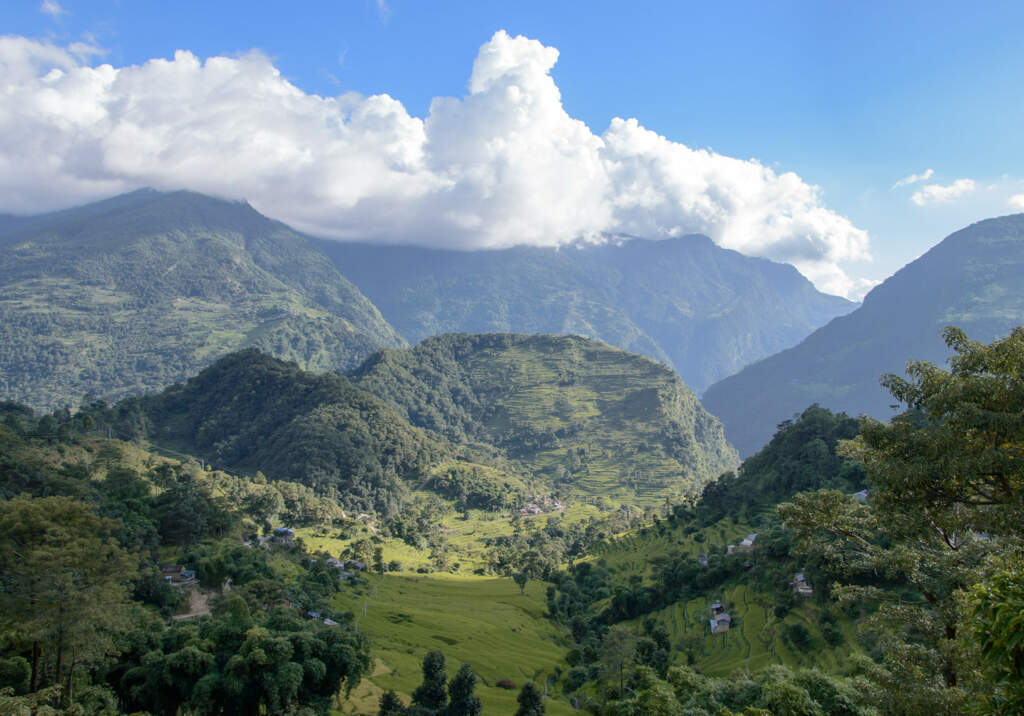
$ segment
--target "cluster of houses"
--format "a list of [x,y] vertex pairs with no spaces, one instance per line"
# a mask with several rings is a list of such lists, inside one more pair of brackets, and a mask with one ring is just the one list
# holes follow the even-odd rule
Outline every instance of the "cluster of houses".
[[550,496],[543,496],[533,495],[523,508],[519,509],[519,514],[524,516],[533,515],[539,515],[547,512],[563,510],[563,506],[558,499]]
[[359,572],[368,570],[365,562],[353,559],[347,560],[342,560],[332,557],[327,560],[328,565],[338,570],[340,581],[347,581],[353,577]]
[[720,601],[715,601],[710,606],[710,617],[709,621],[711,634],[717,634],[729,632],[732,622],[731,616],[726,612],[724,607]]

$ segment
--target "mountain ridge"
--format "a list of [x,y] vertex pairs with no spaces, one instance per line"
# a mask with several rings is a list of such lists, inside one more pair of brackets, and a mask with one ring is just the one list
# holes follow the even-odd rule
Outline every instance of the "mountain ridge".
[[379,347],[404,345],[404,341],[381,317],[378,310],[303,237],[241,202],[230,202],[193,193],[142,190],[101,202],[17,221],[0,232],[0,320],[7,328],[0,350],[0,385],[7,397],[37,406],[54,407],[75,402],[87,392],[114,398],[170,385],[231,350],[251,345],[318,370],[349,369]]
[[867,294],[861,307],[820,327],[799,344],[756,363],[708,388],[704,395],[705,406],[725,422],[727,437],[746,457],[767,441],[776,425],[814,403],[838,412],[869,415],[882,420],[892,417],[891,398],[878,382],[884,373],[902,374],[907,360],[926,360],[942,365],[950,353],[941,338],[941,329],[950,324],[964,329],[972,339],[988,342],[1004,335],[1024,320],[1024,213],[978,221],[950,235]]
[[446,332],[486,333],[500,332],[579,334],[628,350],[641,353],[671,365],[698,394],[716,380],[796,342],[833,317],[849,312],[857,304],[818,292],[792,266],[746,256],[717,246],[706,236],[692,235],[675,239],[653,240],[629,237],[601,244],[575,244],[558,248],[522,246],[505,249],[465,251],[407,246],[384,246],[316,240],[316,244],[374,303],[410,344]]

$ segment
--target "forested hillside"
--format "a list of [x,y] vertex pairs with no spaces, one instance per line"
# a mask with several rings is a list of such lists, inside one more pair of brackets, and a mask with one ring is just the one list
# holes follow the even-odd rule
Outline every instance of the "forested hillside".
[[859,309],[820,328],[795,347],[767,358],[710,387],[704,395],[705,406],[725,423],[727,437],[745,457],[767,443],[776,425],[813,403],[852,415],[866,414],[882,420],[893,416],[892,400],[878,380],[885,373],[903,374],[907,359],[928,360],[942,365],[950,354],[941,337],[943,327],[955,324],[977,340],[988,341],[1008,335],[1012,328],[1024,322],[1024,213],[978,222],[951,235],[870,292]]
[[791,266],[746,256],[718,247],[705,236],[694,235],[660,241],[621,237],[601,245],[583,244],[560,248],[522,247],[491,251],[450,251],[411,247],[391,247],[321,241],[316,244],[378,307],[390,323],[411,343],[445,332],[487,333],[500,332],[579,334],[668,363],[696,393],[758,359],[796,344],[816,328],[856,307],[842,298],[821,294]]
[[263,217],[246,204],[228,202],[186,192],[140,191],[84,207],[0,224],[0,391],[5,397],[43,408],[77,404],[86,392],[110,399],[159,389],[190,376],[220,356],[244,346],[253,346],[313,370],[351,369],[375,349],[404,343],[370,303],[306,239],[279,223]]
[[428,339],[412,349],[384,351],[372,357],[351,375],[358,386],[384,399],[413,424],[458,441],[484,442],[495,446],[560,493],[599,496],[629,503],[660,504],[666,499],[696,494],[707,482],[738,463],[733,450],[723,439],[719,422],[702,408],[696,397],[669,368],[650,360],[577,336],[470,335],[450,334]]
[[448,442],[432,438],[421,429],[412,426],[383,401],[352,385],[343,375],[306,373],[296,366],[250,349],[225,356],[190,380],[152,396],[128,399],[95,414],[96,422],[110,422],[120,431],[203,459],[233,472],[262,472],[272,479],[298,482],[310,486],[350,509],[376,511],[386,520],[396,515],[409,492],[409,484],[418,484],[427,478],[428,468],[455,454]]

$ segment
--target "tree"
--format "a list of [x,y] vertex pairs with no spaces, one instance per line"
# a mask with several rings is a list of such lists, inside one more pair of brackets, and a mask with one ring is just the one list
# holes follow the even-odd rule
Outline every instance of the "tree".
[[437,711],[444,709],[448,699],[445,687],[447,679],[444,654],[438,650],[432,650],[426,654],[422,663],[423,682],[412,694],[412,704]]
[[1024,481],[1024,328],[1016,328],[1007,338],[985,345],[968,339],[960,329],[946,328],[943,338],[953,351],[948,371],[922,360],[908,363],[908,380],[888,374],[881,381],[908,410],[886,424],[865,417],[859,437],[843,446],[845,454],[864,463],[871,489],[869,505],[860,505],[838,491],[799,496],[779,509],[803,551],[817,553],[836,572],[861,583],[836,590],[841,599],[874,601],[886,605],[865,622],[876,631],[884,662],[868,669],[903,710],[910,712],[957,710],[969,696],[985,698],[995,685],[974,683],[976,660],[961,631],[965,621],[962,599],[965,588],[990,580],[991,557],[1011,548],[1022,536]]
[[521,594],[525,592],[525,587],[529,580],[529,576],[528,571],[524,570],[518,572],[513,575],[513,579],[519,587],[521,591]]
[[1013,555],[1001,569],[983,584],[974,585],[967,596],[968,620],[965,638],[970,643],[976,644],[979,650],[982,669],[987,680],[995,686],[994,693],[982,701],[979,711],[986,714],[1024,713],[1024,641],[1021,636],[1024,632],[1024,565],[1019,555]]
[[402,716],[407,712],[398,696],[392,689],[380,695],[378,716]]
[[543,696],[538,688],[531,682],[526,682],[521,689],[517,699],[519,706],[516,712],[515,716],[543,716],[545,713],[545,708],[543,700]]
[[617,623],[608,630],[601,644],[601,659],[608,671],[618,676],[620,696],[623,688],[624,667],[632,661],[636,648],[636,637],[629,627]]
[[[74,672],[83,666],[100,662],[116,652],[113,636],[127,627],[130,604],[127,584],[138,573],[135,559],[109,536],[118,524],[97,516],[86,504],[67,497],[28,498],[20,497],[0,503],[0,584],[0,631],[12,642],[26,645],[31,654],[31,692],[45,686],[43,673],[52,673],[56,685],[64,685],[69,703]],[[42,661],[52,663],[53,670],[42,669]]]
[[480,699],[474,695],[477,677],[468,663],[463,663],[455,676],[449,683],[448,687],[449,699],[449,705],[447,711],[448,716],[479,716],[483,710]]

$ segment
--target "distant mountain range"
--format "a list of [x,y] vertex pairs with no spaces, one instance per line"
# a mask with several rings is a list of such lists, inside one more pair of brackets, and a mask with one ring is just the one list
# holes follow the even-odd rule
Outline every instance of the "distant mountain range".
[[160,388],[190,376],[226,352],[247,346],[256,347],[312,370],[351,369],[377,348],[405,344],[374,307],[306,238],[258,213],[245,203],[228,202],[188,192],[162,193],[145,190],[75,209],[29,218],[4,217],[0,224],[0,391],[4,397],[44,408],[75,404],[88,392],[111,398]]
[[693,390],[700,392],[712,383],[761,358],[796,344],[814,329],[857,306],[845,299],[820,293],[790,265],[750,257],[719,247],[703,235],[663,240],[621,239],[598,245],[582,243],[560,248],[518,247],[502,250],[472,252],[320,241],[316,243],[411,344],[442,332],[502,332],[579,334],[657,359],[673,367]]
[[1013,327],[1024,324],[1024,213],[978,222],[953,234],[869,292],[860,308],[821,327],[796,346],[754,364],[708,388],[703,398],[705,407],[724,421],[727,438],[747,457],[769,440],[779,422],[790,418],[813,403],[852,415],[865,414],[886,420],[893,415],[892,398],[878,383],[882,373],[903,374],[907,360],[920,359],[943,365],[949,354],[941,338],[941,329],[949,324],[963,328],[972,339],[988,342],[1008,334]]
[[465,252],[345,244],[308,238],[242,204],[191,193],[144,190],[73,209],[35,217],[0,217],[0,395],[41,408],[76,405],[87,392],[110,399],[160,388],[181,380],[230,351],[251,346],[314,371],[351,369],[379,347],[397,347],[445,332],[503,332],[579,334],[670,364],[696,391],[756,360],[796,343],[815,328],[855,307],[849,301],[820,293],[792,267],[722,249],[702,235],[659,241],[624,239],[598,245]]

